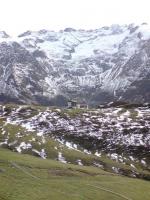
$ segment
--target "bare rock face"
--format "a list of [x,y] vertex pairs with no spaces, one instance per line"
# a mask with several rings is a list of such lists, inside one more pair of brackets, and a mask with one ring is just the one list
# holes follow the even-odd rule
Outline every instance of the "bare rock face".
[[90,104],[97,104],[107,102],[114,100],[122,100],[140,102],[145,102],[150,101],[149,87],[150,67],[150,27],[144,23],[138,26],[133,24],[121,26],[117,25],[113,25],[110,27],[104,27],[94,30],[77,30],[70,28],[57,32],[45,30],[41,30],[37,32],[28,31],[20,35],[16,38],[11,38],[4,32],[0,32],[0,101],[16,101],[26,103],[37,103],[57,105],[61,102],[65,103],[67,98],[78,98],[86,101]]
[[[19,44],[15,42],[13,42],[9,44],[5,42],[4,42],[0,44],[0,72],[1,70],[0,79],[0,92],[1,100],[6,98],[11,100],[14,99],[20,101],[30,101],[30,99],[34,98],[34,94],[39,94],[43,91],[41,86],[40,85],[40,81],[45,75],[44,71],[41,68],[37,60],[23,47]],[[32,98],[31,96],[32,93]]]

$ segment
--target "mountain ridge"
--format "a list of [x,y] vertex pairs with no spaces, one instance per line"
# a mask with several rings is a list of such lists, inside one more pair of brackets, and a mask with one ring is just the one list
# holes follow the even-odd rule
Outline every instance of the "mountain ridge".
[[[1,73],[0,90],[0,98],[2,102],[7,97],[12,100],[24,103],[32,103],[58,105],[63,101],[62,105],[66,104],[67,99],[78,98],[86,100],[89,104],[94,105],[115,100],[121,100],[139,102],[149,102],[150,98],[150,94],[148,89],[150,72],[150,29],[148,24],[144,23],[138,26],[134,24],[118,26],[120,25],[114,25],[93,30],[76,30],[72,28],[67,28],[57,32],[53,31],[41,30],[37,32],[28,31],[13,39],[4,32],[0,32],[0,69]],[[143,94],[143,87],[145,92]]]

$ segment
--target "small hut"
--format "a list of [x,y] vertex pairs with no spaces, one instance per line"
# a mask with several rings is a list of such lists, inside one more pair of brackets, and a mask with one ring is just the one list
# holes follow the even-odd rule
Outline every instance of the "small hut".
[[88,109],[88,105],[85,103],[87,102],[74,100],[69,100],[68,103],[68,108],[76,108],[81,109],[79,108],[83,109],[86,108],[84,109]]
[[73,108],[77,108],[77,102],[72,100],[69,100],[68,103],[68,107],[69,109]]

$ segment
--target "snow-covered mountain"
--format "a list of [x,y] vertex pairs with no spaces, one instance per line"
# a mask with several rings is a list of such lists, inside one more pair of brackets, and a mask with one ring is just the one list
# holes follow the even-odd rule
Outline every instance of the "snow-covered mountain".
[[146,102],[150,100],[150,94],[149,90],[150,80],[150,26],[144,23],[138,26],[134,24],[126,25],[113,25],[110,27],[104,27],[94,30],[76,30],[71,28],[67,28],[58,32],[43,30],[36,32],[28,31],[14,38],[8,35],[4,32],[0,32],[0,101],[20,101],[28,103],[33,102],[53,104],[59,105],[64,104],[67,98],[78,98],[86,101],[91,104],[98,104],[102,102],[108,102],[114,100],[124,100],[140,102]]

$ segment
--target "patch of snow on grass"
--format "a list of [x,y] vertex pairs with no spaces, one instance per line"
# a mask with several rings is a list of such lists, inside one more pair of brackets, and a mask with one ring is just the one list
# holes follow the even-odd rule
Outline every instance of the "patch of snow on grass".
[[63,163],[67,163],[67,162],[64,157],[63,157],[61,152],[58,152],[58,161],[62,162]]
[[17,149],[16,150],[20,153],[23,151],[21,150],[31,149],[32,147],[33,146],[29,143],[21,142],[19,146],[15,148]]
[[83,164],[81,160],[79,158],[77,161],[78,165],[83,166]]

